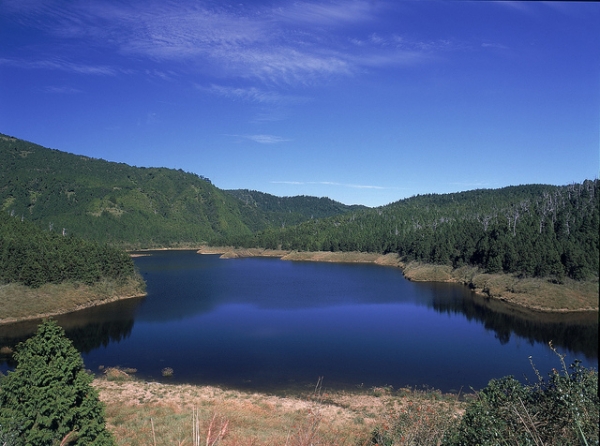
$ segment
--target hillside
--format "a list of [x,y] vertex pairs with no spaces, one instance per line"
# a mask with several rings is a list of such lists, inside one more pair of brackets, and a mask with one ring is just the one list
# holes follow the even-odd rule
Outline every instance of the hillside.
[[[247,236],[254,230],[280,226],[283,215],[289,215],[296,224],[314,213],[332,215],[346,211],[344,205],[329,200],[306,197],[295,199],[280,199],[263,193],[250,207],[248,201],[236,198],[235,193],[226,193],[213,185],[207,178],[183,171],[163,168],[141,168],[63,152],[0,134],[0,210],[33,222],[46,229],[131,248],[197,245],[218,237]],[[267,204],[278,200],[280,204],[275,207]],[[326,203],[325,212],[321,203],[321,199]]]
[[340,216],[311,220],[292,227],[265,230],[255,236],[240,238],[231,243],[239,246],[308,251],[355,251],[399,254],[403,259],[450,266],[456,268],[467,265],[477,266],[489,273],[503,272],[528,277],[553,277],[560,282],[564,276],[578,280],[598,277],[599,255],[599,217],[598,202],[600,181],[596,180],[565,186],[534,185],[514,186],[493,190],[480,190],[440,195],[436,194],[417,196],[396,202],[384,207],[348,213]]
[[253,190],[241,189],[237,190],[224,191],[241,201],[240,209],[244,223],[253,231],[259,231],[271,227],[276,228],[296,225],[307,220],[325,218],[359,210],[369,209],[365,206],[357,205],[348,206],[325,197],[298,196],[290,197],[279,197]]
[[551,277],[560,282],[566,277],[578,280],[598,278],[599,236],[599,180],[564,186],[538,185],[511,186],[501,189],[415,196],[375,209],[344,205],[326,198],[304,197],[280,197],[249,190],[222,191],[202,176],[166,168],[141,168],[61,152],[0,134],[0,210],[31,221],[47,230],[131,248],[197,246],[202,243],[303,251],[355,251],[398,254],[404,259],[459,268],[465,265],[476,266],[491,274],[502,272],[528,277]]

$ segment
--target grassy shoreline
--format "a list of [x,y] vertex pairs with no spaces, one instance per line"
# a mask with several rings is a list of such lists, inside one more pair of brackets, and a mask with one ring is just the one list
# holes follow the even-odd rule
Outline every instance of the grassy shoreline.
[[545,278],[520,278],[507,274],[490,274],[480,271],[477,267],[469,266],[454,269],[450,266],[426,264],[415,262],[405,262],[396,254],[385,254],[354,252],[305,252],[251,248],[213,247],[203,246],[198,249],[198,254],[220,254],[223,259],[251,257],[274,257],[290,261],[306,261],[348,263],[369,263],[400,268],[407,279],[413,281],[459,283],[467,286],[480,296],[487,300],[501,302],[519,311],[545,313],[568,313],[599,312],[599,291],[598,280],[581,282],[565,279],[559,284]]
[[140,277],[129,279],[126,283],[118,284],[110,280],[105,280],[93,285],[89,285],[73,283],[53,284],[47,284],[37,288],[32,288],[17,284],[0,285],[0,325],[55,316],[125,299],[146,296],[145,285]]
[[[331,391],[324,387],[314,386],[302,393],[284,396],[227,389],[216,387],[142,382],[117,369],[108,369],[103,377],[96,379],[93,384],[100,393],[100,398],[106,405],[107,426],[114,435],[119,445],[147,444],[191,444],[192,414],[197,413],[203,443],[225,445],[310,445],[370,444],[371,434],[376,427],[387,425],[402,416],[406,417],[406,433],[422,436],[426,432],[439,438],[444,428],[457,421],[467,405],[456,395],[445,395],[435,391],[423,391],[385,387],[353,391]],[[222,436],[217,437],[226,423],[226,428]]]
[[[599,309],[599,280],[580,282],[565,278],[560,284],[541,278],[519,278],[506,274],[489,274],[481,272],[477,267],[466,266],[455,270],[449,266],[405,262],[396,254],[384,254],[357,252],[304,252],[255,248],[243,248],[202,246],[179,249],[195,250],[200,254],[218,254],[224,259],[252,257],[268,257],[291,261],[300,261],[346,263],[367,263],[400,268],[407,279],[412,281],[460,283],[468,287],[492,305],[496,303],[506,306],[517,312],[555,314],[574,313],[597,313]],[[55,316],[124,299],[146,296],[145,287],[140,277],[120,285],[105,281],[92,286],[77,284],[48,284],[36,289],[16,284],[0,285],[0,325]],[[133,256],[147,255],[139,252]]]

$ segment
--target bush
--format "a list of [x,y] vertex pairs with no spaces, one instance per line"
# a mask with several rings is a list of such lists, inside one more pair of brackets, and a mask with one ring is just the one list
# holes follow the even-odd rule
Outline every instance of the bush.
[[32,445],[41,446],[58,444],[67,439],[69,444],[82,445],[114,445],[111,434],[105,429],[104,407],[99,400],[97,391],[90,385],[93,379],[83,368],[83,360],[69,339],[65,337],[64,331],[54,321],[46,321],[39,326],[37,334],[18,346],[15,355],[18,364],[14,372],[10,372],[0,382],[0,422],[7,440],[14,441],[14,445]]
[[552,370],[547,381],[538,374],[538,382],[532,385],[523,385],[512,377],[493,380],[482,390],[468,407],[459,425],[448,433],[442,444],[452,445],[599,445],[599,419],[598,371],[586,369],[577,361],[568,368],[561,357],[563,371]]

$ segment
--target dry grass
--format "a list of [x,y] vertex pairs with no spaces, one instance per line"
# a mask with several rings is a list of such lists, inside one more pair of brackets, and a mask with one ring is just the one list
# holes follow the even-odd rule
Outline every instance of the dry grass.
[[218,247],[202,246],[196,251],[200,254],[220,254],[222,259],[225,259],[255,257],[273,257],[280,258],[288,254],[291,251],[266,249],[260,248],[244,248],[222,247]]
[[[120,370],[115,381],[111,378],[96,379],[94,383],[107,407],[107,423],[120,445],[190,445],[201,444],[238,445],[356,445],[369,444],[374,429],[408,413],[413,421],[405,423],[407,432],[418,432],[440,430],[430,423],[440,423],[439,416],[453,420],[462,413],[464,404],[457,401],[456,396],[446,396],[432,392],[420,392],[404,389],[395,392],[389,388],[372,389],[361,393],[322,390],[307,391],[305,395],[286,397],[201,386],[146,383],[124,378]],[[415,414],[422,412],[431,415],[431,422]]]
[[0,323],[9,323],[21,320],[34,319],[62,314],[93,306],[131,297],[138,297],[145,294],[143,282],[139,279],[131,279],[124,284],[118,284],[114,282],[105,280],[92,286],[69,283],[44,285],[39,288],[32,288],[17,284],[0,285]]
[[417,262],[411,262],[404,266],[404,274],[409,280],[422,281],[455,282],[470,286],[479,294],[500,301],[532,310],[550,312],[565,312],[598,311],[599,307],[599,291],[598,280],[590,281],[576,281],[566,278],[559,284],[543,278],[520,278],[507,274],[489,274],[481,272],[477,267],[466,266],[457,269],[447,266],[422,264]]
[[204,245],[198,251],[199,254],[221,254],[221,258],[225,259],[251,257],[275,257],[283,260],[296,261],[310,261],[340,263],[373,263],[390,266],[400,266],[401,264],[398,254],[388,254],[384,255],[375,253],[353,252],[338,252],[320,251],[316,252],[277,250],[258,248],[209,247]]

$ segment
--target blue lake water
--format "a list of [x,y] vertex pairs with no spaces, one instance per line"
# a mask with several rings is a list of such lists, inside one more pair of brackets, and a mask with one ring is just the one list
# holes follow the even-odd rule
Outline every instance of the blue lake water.
[[[399,269],[373,265],[291,262],[265,258],[222,260],[213,255],[200,255],[190,251],[159,251],[150,256],[136,258],[135,262],[147,283],[148,297],[119,302],[56,318],[81,352],[87,368],[99,373],[101,366],[135,367],[139,377],[149,380],[217,385],[256,390],[279,390],[312,386],[322,375],[325,387],[346,389],[387,385],[436,388],[445,391],[480,389],[491,379],[511,374],[519,379],[536,379],[529,357],[543,376],[561,365],[558,357],[547,345],[551,340],[568,364],[579,358],[586,367],[598,367],[598,314],[577,316],[539,315],[526,317],[510,308],[490,305],[463,286],[452,284],[416,283],[405,280]],[[35,329],[33,322],[0,327],[0,346],[13,344]],[[165,366],[175,370],[172,378],[162,378],[161,371]]]

